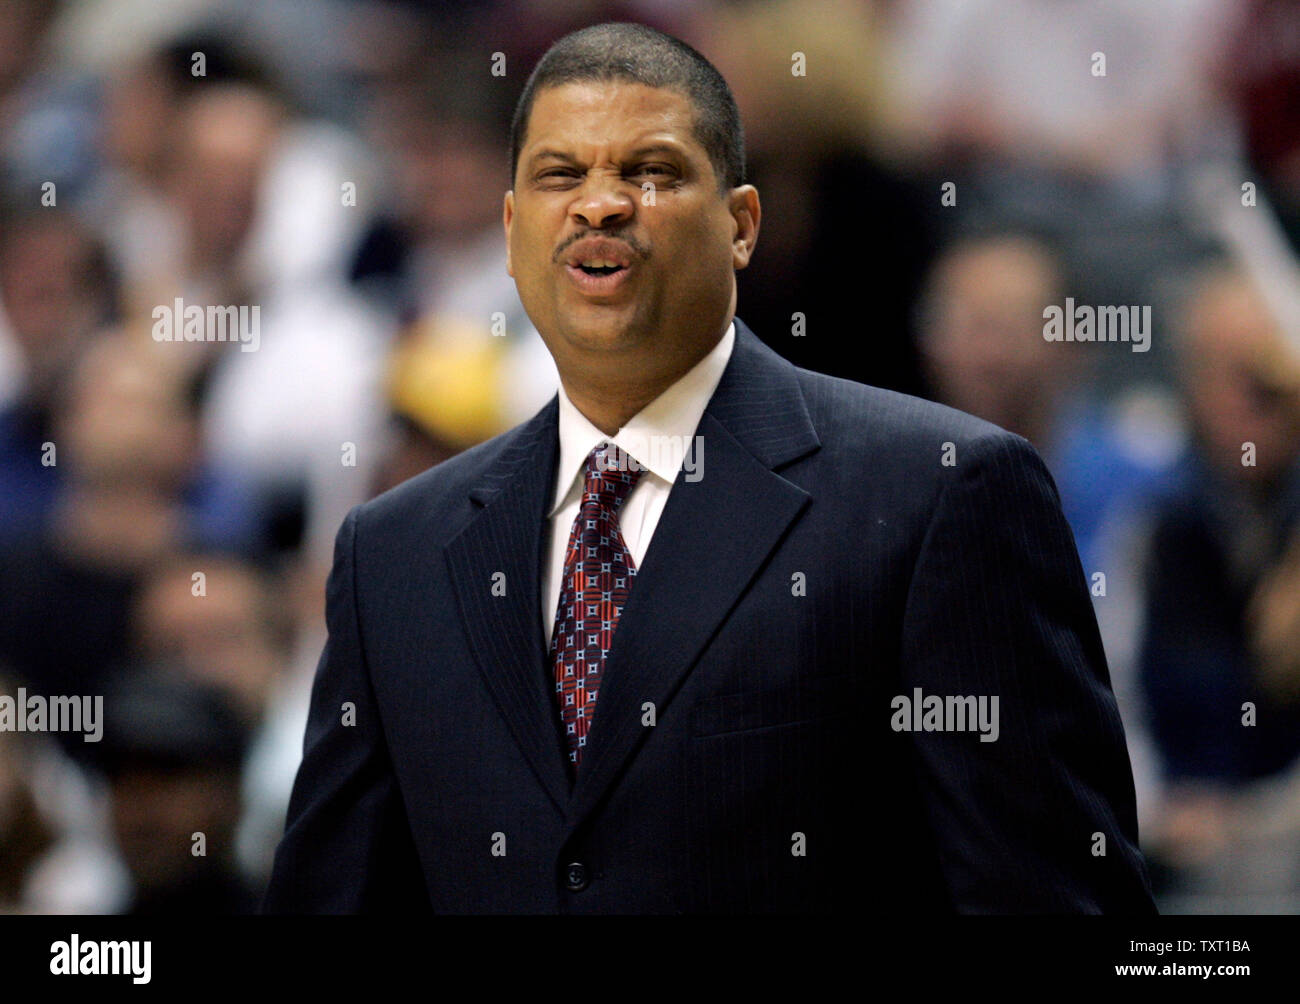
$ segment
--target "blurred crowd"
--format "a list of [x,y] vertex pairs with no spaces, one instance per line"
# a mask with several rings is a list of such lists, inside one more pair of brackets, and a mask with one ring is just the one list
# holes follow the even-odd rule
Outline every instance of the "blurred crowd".
[[[753,0],[402,2],[395,0],[8,0],[0,6],[0,694],[105,695],[104,739],[0,731],[0,912],[237,913],[255,910],[283,822],[324,632],[323,597],[336,528],[351,506],[529,417],[554,394],[558,376],[506,273],[501,213],[509,116],[533,62],[562,33],[601,20],[640,20],[690,41],[720,67],[742,107],[750,171],[765,209],[756,259],[740,276],[739,315],[779,353],[810,368],[946,402],[1027,437],[1048,461],[1079,547],[1130,742],[1144,846],[1164,910],[1270,912],[1300,910],[1300,4],[1282,0]],[[1043,337],[1045,307],[1078,304],[1151,307],[1150,352],[1123,342],[1052,342]],[[175,303],[258,307],[259,342],[159,340],[156,317]]]

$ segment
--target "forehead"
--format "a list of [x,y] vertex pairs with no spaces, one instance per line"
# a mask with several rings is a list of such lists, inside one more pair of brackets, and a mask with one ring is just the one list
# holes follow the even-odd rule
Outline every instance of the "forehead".
[[694,132],[694,111],[689,98],[681,91],[621,81],[582,81],[545,88],[537,93],[531,110],[521,160],[539,149],[560,145],[605,147],[641,141],[651,138],[674,141],[687,149],[702,150]]

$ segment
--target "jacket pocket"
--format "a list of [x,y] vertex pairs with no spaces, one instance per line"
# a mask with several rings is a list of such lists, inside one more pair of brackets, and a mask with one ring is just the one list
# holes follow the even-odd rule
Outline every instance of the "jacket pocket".
[[847,715],[859,710],[853,674],[845,672],[829,676],[813,677],[800,681],[798,685],[776,690],[752,691],[710,696],[697,701],[692,709],[693,735],[699,737],[745,732],[796,724],[842,714]]

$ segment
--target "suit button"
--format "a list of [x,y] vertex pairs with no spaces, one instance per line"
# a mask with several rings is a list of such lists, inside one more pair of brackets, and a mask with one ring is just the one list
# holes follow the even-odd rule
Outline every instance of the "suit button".
[[566,886],[569,891],[576,892],[581,891],[587,887],[588,881],[587,868],[582,862],[572,862],[565,867],[565,876]]

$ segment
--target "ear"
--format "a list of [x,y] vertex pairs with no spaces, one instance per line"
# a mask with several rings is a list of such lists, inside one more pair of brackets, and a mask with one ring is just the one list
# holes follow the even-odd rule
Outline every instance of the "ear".
[[513,202],[513,191],[509,190],[505,193],[503,211],[503,222],[506,240],[507,270],[508,275],[514,277],[511,255],[511,234],[514,211]]
[[757,241],[761,214],[761,208],[758,193],[753,185],[743,185],[731,190],[728,199],[735,230],[732,243],[733,267],[739,271],[747,266]]

